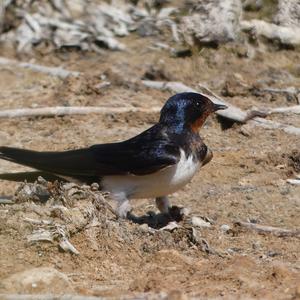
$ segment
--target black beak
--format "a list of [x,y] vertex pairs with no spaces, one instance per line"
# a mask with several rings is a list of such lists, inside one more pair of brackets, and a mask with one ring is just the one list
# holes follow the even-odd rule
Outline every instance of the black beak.
[[214,111],[223,110],[229,108],[225,105],[221,104],[215,104],[214,102]]

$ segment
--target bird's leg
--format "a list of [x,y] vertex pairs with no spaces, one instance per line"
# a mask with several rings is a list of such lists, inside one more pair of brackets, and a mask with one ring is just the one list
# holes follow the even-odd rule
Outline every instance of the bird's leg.
[[156,205],[160,212],[163,213],[169,213],[169,211],[170,205],[169,200],[167,196],[162,196],[164,197],[157,197],[156,200]]
[[113,194],[113,198],[117,201],[117,207],[116,212],[119,218],[126,219],[130,220],[135,223],[141,224],[145,223],[145,218],[136,216],[133,214],[131,212],[132,209],[128,197],[127,199],[127,195],[124,193],[116,193],[118,194]]
[[113,194],[113,199],[117,201],[117,207],[116,211],[118,216],[121,218],[127,218],[129,213],[130,213],[131,209],[132,209],[128,199],[125,193],[119,193],[117,194]]
[[160,212],[164,214],[167,214],[170,219],[168,220],[170,221],[174,220],[177,222],[182,221],[184,217],[185,213],[184,213],[183,209],[177,206],[170,206],[169,200],[167,196],[162,196],[164,197],[157,197],[156,200],[156,205]]
[[128,216],[128,215],[132,209],[128,199],[124,200],[126,201],[120,202],[118,203],[117,212],[118,216],[121,218],[127,218]]

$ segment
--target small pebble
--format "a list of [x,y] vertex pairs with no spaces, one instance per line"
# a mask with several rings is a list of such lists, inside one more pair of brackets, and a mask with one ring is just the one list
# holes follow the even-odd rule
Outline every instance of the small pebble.
[[98,191],[99,189],[99,184],[97,183],[92,183],[91,186],[91,190],[94,191]]
[[234,251],[230,248],[228,250],[227,248],[227,253],[232,255],[233,253],[234,255]]
[[143,224],[139,226],[139,230],[144,233],[148,233],[149,232],[149,228],[148,224]]
[[261,248],[261,246],[260,242],[257,241],[252,244],[252,248],[253,250],[257,250],[257,249]]
[[39,176],[37,179],[37,181],[39,184],[43,184],[43,185],[47,184],[47,182],[43,177]]
[[220,229],[224,232],[226,233],[227,232],[231,229],[229,225],[225,224],[222,224],[224,225],[221,225]]
[[271,251],[268,251],[266,255],[269,257],[274,257],[280,255],[280,253],[275,251],[269,250]]
[[283,195],[288,195],[290,192],[290,188],[287,186],[283,187],[280,191],[280,194]]
[[188,208],[184,208],[186,207],[180,209],[180,211],[181,215],[184,216],[188,216],[190,213],[190,209]]
[[257,217],[249,217],[248,220],[249,223],[258,224],[259,222],[259,218]]

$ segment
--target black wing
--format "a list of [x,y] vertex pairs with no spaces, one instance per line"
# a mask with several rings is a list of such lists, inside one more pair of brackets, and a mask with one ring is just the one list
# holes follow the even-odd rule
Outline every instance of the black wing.
[[147,131],[142,134],[132,139],[119,143],[95,145],[89,148],[60,152],[40,152],[22,149],[7,147],[0,147],[0,158],[24,165],[43,171],[58,175],[74,177],[82,180],[89,178],[89,181],[105,175],[120,175],[125,174],[144,175],[154,172],[178,162],[180,152],[179,147],[164,139]]
[[131,174],[138,175],[145,175],[175,164],[178,162],[180,155],[179,147],[173,144],[163,140],[154,141],[148,142],[145,141],[136,143],[125,142],[118,144],[113,144],[95,145],[90,148],[96,160],[101,166],[101,175]]

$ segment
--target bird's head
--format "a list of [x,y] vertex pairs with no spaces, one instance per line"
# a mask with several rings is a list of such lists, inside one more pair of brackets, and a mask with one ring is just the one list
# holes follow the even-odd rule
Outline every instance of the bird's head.
[[194,93],[186,92],[188,93],[180,93],[173,96],[169,98],[163,107],[161,111],[160,118],[160,123],[166,124],[168,126],[174,127],[180,131],[181,129],[185,128],[189,128],[193,131],[196,132],[201,128],[205,121],[208,116],[215,111],[228,108],[227,106],[213,103],[208,97],[202,94]]

